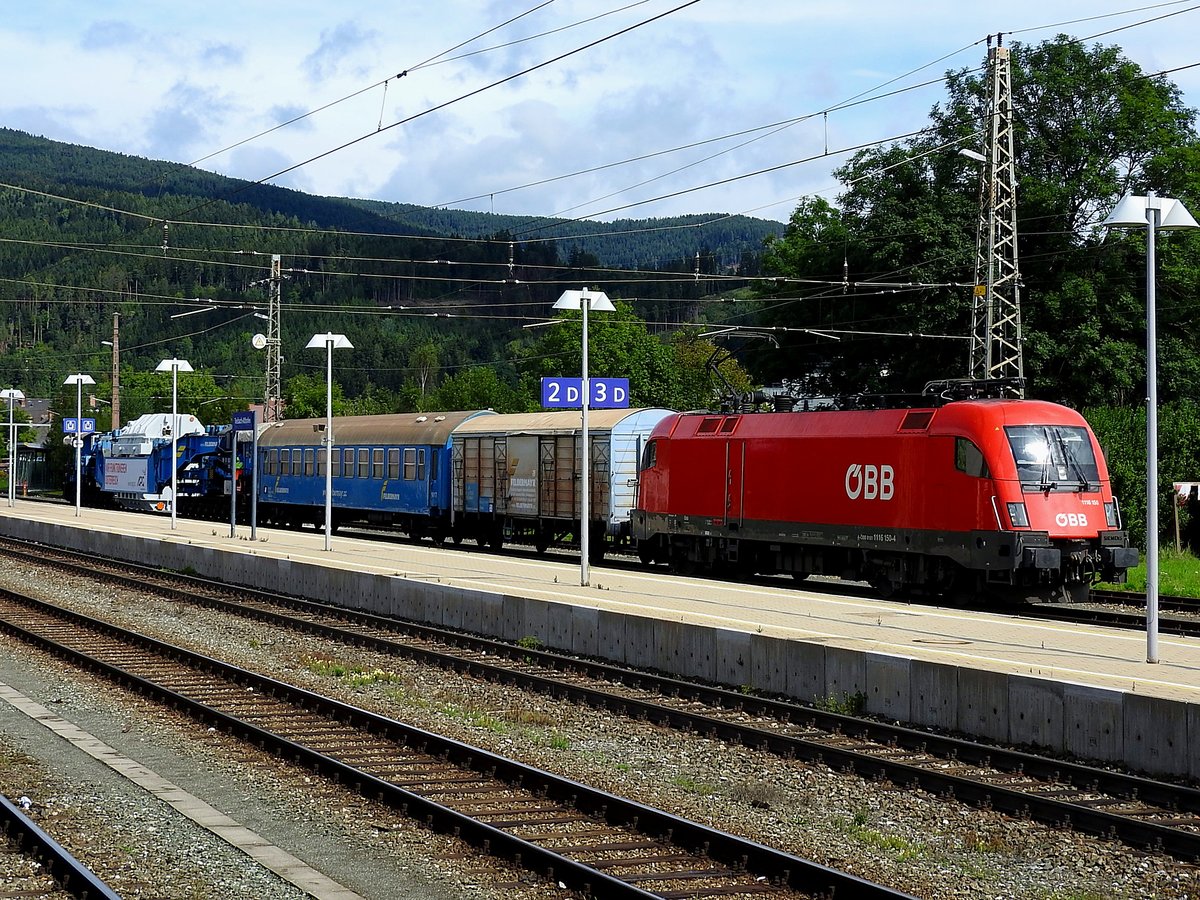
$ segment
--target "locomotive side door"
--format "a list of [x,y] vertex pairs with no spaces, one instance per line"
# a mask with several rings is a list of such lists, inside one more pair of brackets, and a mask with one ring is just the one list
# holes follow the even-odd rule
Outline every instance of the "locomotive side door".
[[725,474],[725,506],[724,517],[726,526],[740,527],[742,523],[745,485],[746,442],[742,440],[729,440],[725,446],[726,457]]

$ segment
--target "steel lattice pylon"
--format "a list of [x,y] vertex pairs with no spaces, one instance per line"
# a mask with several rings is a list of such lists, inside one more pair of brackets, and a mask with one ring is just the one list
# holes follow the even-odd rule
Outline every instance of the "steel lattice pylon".
[[[1015,169],[1014,165],[1011,66],[1008,47],[989,47],[989,76],[991,91],[987,112],[988,141],[981,174],[975,279],[969,369],[969,378],[981,380],[1016,379],[1015,385],[1023,384],[1022,330],[1020,308],[1020,276],[1018,266]],[[1023,396],[1023,388],[1013,387],[1012,393]]]
[[268,310],[266,383],[264,397],[264,422],[275,422],[281,420],[281,373],[280,328],[281,262],[280,255],[272,255]]

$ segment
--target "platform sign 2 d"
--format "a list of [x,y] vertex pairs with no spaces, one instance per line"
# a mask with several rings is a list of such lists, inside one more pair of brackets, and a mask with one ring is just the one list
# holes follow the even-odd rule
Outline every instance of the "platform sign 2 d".
[[86,418],[78,419],[74,417],[64,417],[62,420],[62,430],[64,434],[90,434],[95,432],[96,426],[96,420],[93,418]]
[[[582,378],[548,377],[541,380],[541,403],[544,408],[582,408]],[[589,378],[589,408],[629,408],[629,380],[625,378]]]
[[232,431],[253,431],[256,426],[256,414],[254,410],[244,411],[234,412],[232,416]]

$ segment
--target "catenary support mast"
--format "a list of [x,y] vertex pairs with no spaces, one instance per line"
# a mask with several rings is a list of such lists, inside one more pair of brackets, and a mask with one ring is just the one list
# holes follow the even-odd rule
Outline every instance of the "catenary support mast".
[[1016,183],[1013,146],[1013,127],[1010,55],[997,34],[996,47],[988,46],[990,94],[987,110],[986,132],[988,136],[981,173],[977,250],[969,367],[969,376],[976,380],[1015,379],[1011,392],[1016,396],[1023,396],[1023,364],[1016,212]]
[[275,422],[281,420],[281,356],[280,323],[281,267],[281,256],[272,254],[269,292],[267,338],[266,349],[267,357],[264,399],[264,422]]

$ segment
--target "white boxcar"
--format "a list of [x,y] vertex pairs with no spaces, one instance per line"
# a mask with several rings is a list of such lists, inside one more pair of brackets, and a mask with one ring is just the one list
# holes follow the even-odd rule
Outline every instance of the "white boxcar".
[[[529,539],[541,551],[560,538],[578,542],[582,480],[582,419],[580,411],[550,411],[535,413],[487,416],[469,420],[455,428],[452,441],[454,535],[471,537],[497,547],[507,538]],[[636,502],[638,468],[641,450],[657,423],[672,412],[664,408],[589,410],[589,517],[593,536],[617,543],[628,539],[631,510]],[[605,541],[601,540],[595,550],[601,551]]]

